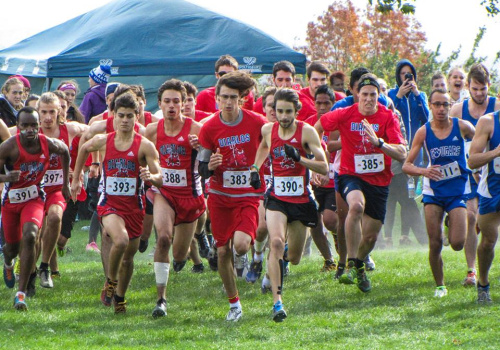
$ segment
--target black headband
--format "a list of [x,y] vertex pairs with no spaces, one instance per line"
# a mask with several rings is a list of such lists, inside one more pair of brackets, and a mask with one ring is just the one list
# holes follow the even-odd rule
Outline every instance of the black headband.
[[362,87],[370,85],[376,87],[378,92],[380,93],[380,86],[376,80],[370,77],[369,77],[362,79],[358,84],[358,91],[359,93]]

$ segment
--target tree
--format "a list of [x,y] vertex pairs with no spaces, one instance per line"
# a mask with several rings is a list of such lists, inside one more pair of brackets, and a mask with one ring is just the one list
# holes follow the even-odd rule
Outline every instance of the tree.
[[[415,5],[411,4],[411,2],[415,2],[417,0],[409,0],[410,2],[405,2],[402,0],[376,0],[376,10],[382,13],[386,13],[398,10],[405,14],[413,14],[415,11]],[[480,5],[484,7],[487,12],[488,16],[495,16],[500,13],[500,9],[498,7],[498,0],[480,0]],[[373,5],[373,0],[368,0],[369,5]]]

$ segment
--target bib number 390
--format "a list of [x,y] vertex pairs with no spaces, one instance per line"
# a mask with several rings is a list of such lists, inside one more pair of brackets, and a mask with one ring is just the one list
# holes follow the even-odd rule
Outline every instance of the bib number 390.
[[111,195],[131,196],[135,195],[136,191],[136,184],[137,182],[135,178],[126,178],[112,177],[108,177],[106,182],[106,192]]
[[355,171],[360,174],[367,173],[372,173],[381,172],[385,169],[384,158],[384,154],[367,154],[365,155],[354,155],[355,161]]
[[304,182],[303,177],[297,176],[299,177],[275,177],[274,179],[275,191],[276,195],[281,196],[301,196],[304,192]]

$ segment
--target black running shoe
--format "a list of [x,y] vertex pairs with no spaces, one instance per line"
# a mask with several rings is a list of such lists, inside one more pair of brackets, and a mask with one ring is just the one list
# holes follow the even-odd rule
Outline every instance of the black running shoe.
[[144,240],[140,239],[139,249],[138,247],[138,249],[140,253],[144,253],[147,249],[149,244],[149,242],[148,240]]
[[199,253],[202,258],[207,258],[209,253],[210,248],[210,244],[208,240],[207,236],[204,230],[202,230],[200,234],[195,234],[195,238],[197,239],[199,249]]

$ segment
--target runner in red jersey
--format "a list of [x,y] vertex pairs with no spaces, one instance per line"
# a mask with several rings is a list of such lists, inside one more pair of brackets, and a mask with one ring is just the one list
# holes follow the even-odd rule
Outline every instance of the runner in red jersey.
[[[320,252],[325,259],[321,272],[335,271],[336,267],[324,228],[332,232],[336,247],[338,246],[336,234],[338,221],[336,210],[335,192],[333,163],[335,161],[336,151],[326,153],[329,160],[329,171],[327,175],[315,174],[312,179],[313,189],[316,200],[319,206],[318,217],[318,225],[310,231],[313,239]],[[328,113],[335,103],[335,96],[332,90],[326,85],[321,85],[316,89],[315,96],[315,103],[317,114],[312,116],[305,121],[312,126],[326,113]],[[323,142],[328,143],[330,139],[330,133],[323,135]]]
[[[357,282],[358,288],[364,292],[370,292],[371,284],[365,272],[364,260],[373,248],[376,242],[378,234],[384,222],[388,188],[392,176],[391,169],[391,158],[401,161],[406,157],[405,141],[401,133],[397,117],[389,110],[377,103],[379,92],[379,87],[376,76],[369,73],[362,76],[358,83],[359,103],[347,108],[335,110],[322,116],[315,126],[320,135],[325,131],[340,130],[342,149],[338,181],[339,185],[339,192],[347,203],[349,208],[345,224],[345,231],[347,242],[347,251],[349,259],[349,272],[340,276],[340,282],[351,284]],[[361,221],[363,225],[363,231],[361,227]]]
[[282,303],[282,291],[285,259],[284,254],[286,237],[288,236],[288,249],[287,260],[295,265],[299,263],[302,256],[307,231],[307,227],[315,227],[317,223],[317,208],[310,184],[310,170],[322,174],[327,174],[328,168],[325,154],[321,146],[320,140],[314,128],[296,119],[301,106],[298,93],[291,89],[282,89],[277,91],[274,97],[276,116],[278,123],[268,124],[262,128],[263,139],[259,147],[256,157],[256,162],[252,167],[252,186],[259,189],[260,183],[256,172],[268,154],[272,157],[272,185],[267,189],[266,208],[266,218],[270,239],[270,251],[268,263],[268,272],[271,282],[274,302],[273,309],[273,321],[282,322],[287,316]]
[[166,316],[166,287],[168,280],[170,265],[170,247],[173,247],[173,265],[174,271],[179,272],[186,264],[189,248],[193,238],[197,219],[205,212],[205,203],[202,191],[200,177],[197,171],[196,159],[198,144],[197,138],[201,125],[190,118],[184,116],[181,112],[183,103],[187,96],[186,89],[181,81],[176,79],[172,79],[163,83],[158,92],[158,103],[163,113],[163,119],[149,126],[146,131],[147,138],[154,143],[160,155],[160,163],[163,180],[163,185],[152,189],[154,200],[154,219],[158,237],[156,249],[154,255],[154,266],[158,298],[153,313],[153,318]]
[[[66,201],[62,193],[63,181],[63,166],[61,156],[52,152],[50,155],[49,167],[45,174],[43,179],[46,196],[44,212],[45,218],[39,237],[41,253],[41,261],[38,272],[40,279],[40,286],[44,288],[53,288],[53,283],[49,269],[49,263],[53,254],[54,254],[57,241],[61,228],[61,224],[63,213],[66,207]],[[59,123],[60,103],[59,98],[53,93],[47,92],[42,94],[37,104],[38,112],[40,116],[41,132],[46,136],[61,140],[68,148],[74,137],[81,136],[84,131],[88,129],[88,126],[80,123]]]
[[19,310],[27,310],[25,295],[32,268],[35,263],[35,244],[38,231],[42,225],[45,195],[41,183],[44,175],[49,165],[49,153],[55,153],[62,156],[63,172],[63,185],[62,190],[65,198],[69,198],[68,176],[69,162],[69,152],[67,146],[59,140],[50,138],[39,134],[39,115],[32,107],[25,107],[19,111],[17,127],[20,133],[6,140],[0,147],[0,168],[6,167],[8,171],[6,175],[0,175],[0,182],[8,182],[5,187],[2,200],[2,224],[4,232],[5,245],[3,249],[5,263],[4,268],[4,280],[9,288],[14,288],[15,280],[13,268],[15,257],[18,255],[22,244],[19,286],[19,290],[14,300],[14,307]]
[[[211,114],[217,112],[220,108],[216,98],[216,86],[205,89],[197,95],[197,101],[198,109]],[[215,62],[215,75],[218,80],[225,74],[238,70],[238,63],[236,59],[229,55],[223,55]],[[245,97],[242,97],[243,103],[242,109],[253,110],[254,98],[253,94],[250,90],[245,92],[246,93]]]
[[[103,264],[107,280],[105,291],[101,296],[103,303],[109,307],[114,300],[115,313],[124,313],[126,309],[125,295],[133,272],[133,259],[139,245],[138,237],[141,235],[145,201],[142,184],[143,181],[150,181],[156,186],[161,187],[162,179],[159,169],[158,154],[151,142],[134,131],[133,126],[139,114],[139,106],[134,94],[127,93],[118,97],[115,101],[116,108],[115,119],[117,123],[117,131],[108,135],[97,135],[87,142],[80,148],[75,168],[71,191],[74,201],[81,188],[80,176],[84,164],[90,152],[99,151],[104,153],[103,168],[103,189],[98,206],[98,213],[100,217],[103,231],[102,240],[102,248]],[[109,257],[107,262],[103,257]]]
[[236,287],[232,261],[234,247],[235,253],[235,268],[239,270],[242,257],[246,255],[254,239],[258,221],[258,211],[259,199],[264,190],[255,190],[250,185],[250,173],[249,166],[254,163],[256,151],[261,140],[260,128],[267,122],[264,118],[256,113],[239,108],[239,101],[255,84],[254,80],[247,74],[242,72],[231,72],[220,78],[216,88],[217,100],[221,111],[215,115],[204,124],[200,132],[199,141],[201,148],[199,154],[200,163],[199,167],[200,173],[204,178],[210,178],[210,185],[208,201],[208,207],[210,211],[212,230],[214,237],[217,242],[218,262],[218,270],[223,282],[230,304],[230,310],[225,320],[238,321],[243,314]]

